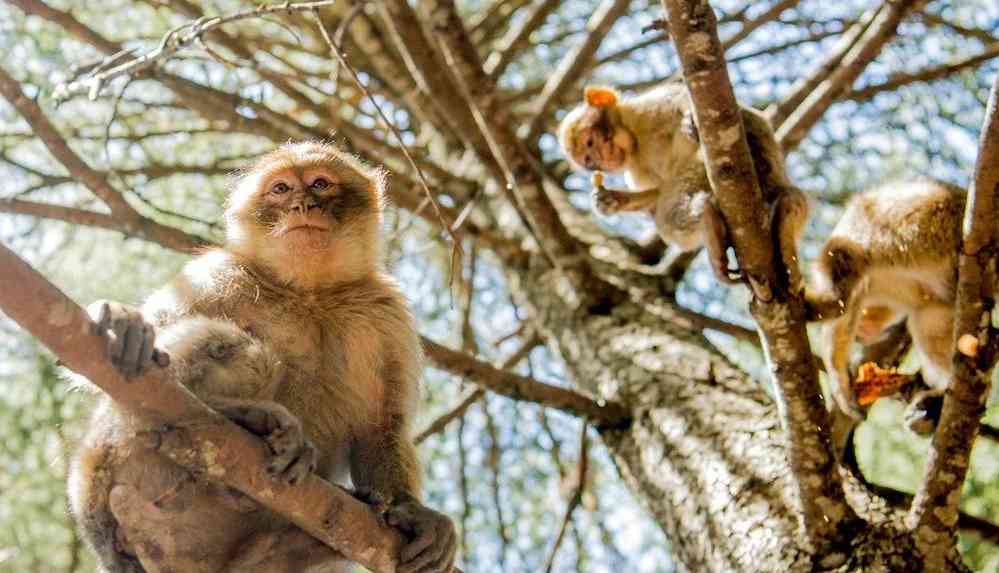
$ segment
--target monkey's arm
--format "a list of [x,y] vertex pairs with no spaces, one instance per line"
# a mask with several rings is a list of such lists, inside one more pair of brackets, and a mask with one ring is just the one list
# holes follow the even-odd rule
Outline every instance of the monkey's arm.
[[657,189],[644,191],[629,191],[609,189],[602,186],[595,186],[592,193],[594,206],[598,212],[606,215],[623,212],[636,212],[647,211],[654,208],[661,192]]
[[457,538],[453,522],[448,517],[425,506],[420,501],[420,469],[415,447],[407,433],[415,395],[416,377],[419,371],[416,351],[404,349],[400,352],[389,351],[382,377],[386,396],[383,416],[377,427],[361,432],[351,447],[351,474],[354,485],[365,496],[388,505],[385,515],[388,523],[402,531],[410,539],[400,552],[399,573],[447,573],[451,571],[457,548]]

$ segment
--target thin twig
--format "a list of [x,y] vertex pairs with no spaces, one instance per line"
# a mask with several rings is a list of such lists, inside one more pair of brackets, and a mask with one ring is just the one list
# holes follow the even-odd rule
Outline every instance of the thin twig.
[[587,428],[587,424],[583,421],[580,433],[579,450],[579,457],[575,479],[575,482],[564,512],[560,527],[546,561],[544,569],[545,573],[551,573],[555,559],[574,512],[581,503],[586,484],[589,462]]
[[79,79],[57,85],[53,93],[53,98],[57,101],[61,101],[80,93],[86,93],[90,99],[96,99],[104,86],[111,80],[122,75],[134,75],[155,65],[160,61],[171,57],[182,49],[197,42],[204,34],[223,25],[250,18],[258,18],[269,14],[302,12],[336,4],[337,0],[315,0],[307,2],[295,3],[287,2],[279,4],[265,5],[223,16],[203,17],[176,27],[166,33],[155,48],[139,54],[124,62],[99,71],[92,71]]
[[390,130],[398,142],[405,157],[416,174],[425,194],[435,211],[441,226],[449,236],[452,242],[451,259],[449,278],[449,286],[452,286],[454,278],[461,276],[460,272],[456,272],[457,268],[461,263],[463,252],[460,240],[442,211],[431,190],[429,184],[422,170],[411,155],[410,151],[401,134],[395,126],[388,118],[377,101],[365,85],[361,81],[357,72],[341,52],[339,46],[332,37],[317,10],[313,10],[312,13],[317,22],[323,38],[332,53],[341,66],[348,71],[357,86],[374,107],[386,128]]

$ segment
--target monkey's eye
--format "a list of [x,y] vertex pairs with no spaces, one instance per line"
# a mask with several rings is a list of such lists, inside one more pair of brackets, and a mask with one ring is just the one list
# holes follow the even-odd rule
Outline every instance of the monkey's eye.
[[312,182],[311,187],[316,190],[323,190],[328,188],[332,185],[326,178],[318,177]]
[[588,136],[586,141],[586,145],[588,148],[593,147],[595,142],[593,136],[591,135],[589,136]]
[[272,186],[271,191],[276,194],[282,194],[287,192],[291,190],[290,186],[283,182],[279,182]]

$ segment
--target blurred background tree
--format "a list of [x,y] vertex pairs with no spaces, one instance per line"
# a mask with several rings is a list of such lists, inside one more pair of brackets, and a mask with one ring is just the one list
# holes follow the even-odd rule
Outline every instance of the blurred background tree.
[[[287,139],[330,138],[392,171],[388,263],[406,289],[425,336],[499,365],[516,354],[509,369],[536,380],[639,403],[642,419],[627,436],[589,432],[588,464],[580,507],[569,516],[565,538],[554,548],[580,463],[582,421],[553,408],[476,391],[475,381],[427,368],[422,425],[456,413],[421,442],[430,503],[453,516],[462,531],[462,565],[468,571],[561,571],[673,571],[679,561],[696,570],[701,543],[673,538],[684,531],[699,531],[741,564],[738,535],[729,546],[716,541],[746,527],[781,529],[765,519],[750,527],[719,510],[712,488],[751,489],[781,473],[750,471],[757,458],[751,442],[725,449],[730,466],[754,474],[742,481],[709,473],[714,466],[681,463],[695,453],[679,434],[701,439],[705,460],[715,457],[709,421],[726,397],[699,398],[700,379],[683,392],[683,371],[713,379],[736,365],[754,385],[731,403],[771,390],[747,312],[745,288],[719,289],[702,256],[649,263],[661,251],[645,216],[591,217],[586,175],[571,173],[552,135],[558,120],[581,97],[583,83],[608,83],[626,90],[645,90],[680,69],[672,44],[649,25],[664,15],[659,2],[514,0],[459,2],[464,31],[481,59],[481,77],[473,81],[429,40],[446,35],[445,9],[428,0],[409,12],[427,25],[427,34],[405,20],[404,3],[344,1],[319,13],[374,98],[398,127],[450,220],[459,219],[465,257],[457,263],[468,287],[450,287],[452,250],[397,142],[379,121],[374,105],[334,61],[310,14],[247,19],[218,29],[140,73],[111,78],[93,100],[78,94],[55,106],[54,90],[121,49],[150,50],[173,28],[202,16],[229,14],[255,5],[237,0],[8,0],[0,6],[0,66],[16,78],[81,157],[104,176],[137,215],[209,240],[221,239],[219,218],[229,173]],[[989,0],[932,1],[911,12],[860,75],[788,150],[792,178],[813,198],[811,219],[801,251],[808,265],[850,195],[880,181],[923,174],[968,186],[986,99],[999,55],[999,8]],[[79,302],[103,298],[134,302],[168,279],[188,257],[120,222],[96,223],[87,213],[108,213],[108,205],[57,162],[13,107],[0,99],[0,213],[0,237]],[[0,324],[0,571],[89,571],[93,562],[73,531],[63,491],[67,462],[90,401],[69,388],[46,353],[10,322]],[[496,138],[516,135],[539,162],[536,176],[518,186],[544,188],[587,259],[626,278],[642,297],[663,299],[662,325],[635,339],[599,338],[586,329],[615,330],[607,323],[575,322],[536,291],[547,279],[537,263],[538,244],[504,191],[503,172],[462,93],[469,90]],[[882,6],[875,0],[832,1],[714,1],[738,98],[761,109],[782,102],[829,57],[843,36]],[[857,457],[868,481],[911,493],[919,483],[928,442],[903,430],[899,403],[881,400],[857,436]],[[968,514],[999,522],[999,445],[980,439],[961,505]],[[962,533],[960,550],[975,571],[999,571],[996,526],[988,533]],[[773,408],[770,421],[746,432],[776,443]],[[558,251],[557,230],[542,228],[542,243]],[[569,332],[576,330],[591,343],[574,349]],[[620,369],[622,355],[632,357],[639,368]],[[683,504],[686,487],[698,512]],[[985,420],[999,425],[994,405]]]

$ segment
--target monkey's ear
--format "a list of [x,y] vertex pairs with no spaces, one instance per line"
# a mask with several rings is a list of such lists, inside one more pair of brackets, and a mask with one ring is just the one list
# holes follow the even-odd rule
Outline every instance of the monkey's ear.
[[615,106],[618,100],[618,93],[612,88],[604,86],[587,86],[584,90],[584,97],[587,104],[593,107],[600,108],[609,108]]

